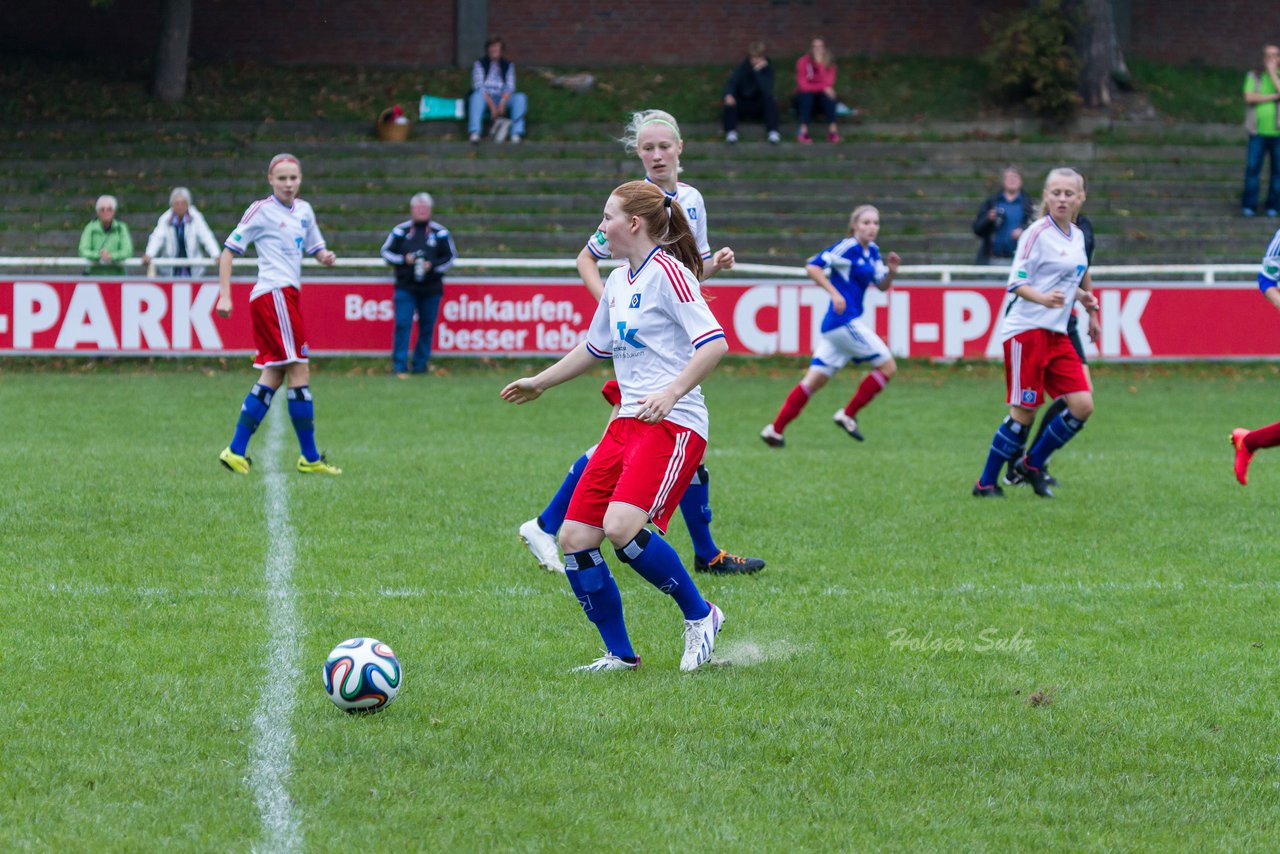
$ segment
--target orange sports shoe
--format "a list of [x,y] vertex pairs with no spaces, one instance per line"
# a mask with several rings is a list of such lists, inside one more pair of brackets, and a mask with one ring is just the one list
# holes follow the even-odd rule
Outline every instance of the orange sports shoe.
[[1234,469],[1236,478],[1241,485],[1247,485],[1248,468],[1252,459],[1254,452],[1247,449],[1244,444],[1244,438],[1250,431],[1244,428],[1235,428],[1231,434],[1231,442],[1235,450]]

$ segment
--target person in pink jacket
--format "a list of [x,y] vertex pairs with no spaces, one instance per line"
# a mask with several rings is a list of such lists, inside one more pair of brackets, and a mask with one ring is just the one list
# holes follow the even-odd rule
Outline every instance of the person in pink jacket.
[[808,131],[808,124],[814,110],[815,103],[821,107],[828,121],[828,141],[834,143],[840,140],[836,123],[836,95],[835,91],[836,69],[833,57],[821,38],[814,38],[809,52],[798,59],[796,65],[797,96],[796,101],[799,117],[798,142],[805,144],[813,143]]

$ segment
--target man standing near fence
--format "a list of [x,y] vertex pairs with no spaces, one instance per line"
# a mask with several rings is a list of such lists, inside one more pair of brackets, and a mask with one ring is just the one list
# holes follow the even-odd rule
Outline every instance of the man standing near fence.
[[380,256],[395,269],[394,309],[395,313],[392,359],[392,370],[398,378],[407,378],[410,371],[408,353],[415,313],[418,319],[418,339],[413,351],[412,374],[424,374],[428,368],[435,323],[443,293],[443,276],[456,258],[456,249],[449,231],[443,226],[432,220],[433,200],[430,194],[422,192],[413,196],[410,202],[411,219],[394,227],[382,247]]

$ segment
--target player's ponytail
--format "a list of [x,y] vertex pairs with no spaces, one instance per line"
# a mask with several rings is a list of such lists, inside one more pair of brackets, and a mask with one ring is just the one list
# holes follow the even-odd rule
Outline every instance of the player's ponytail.
[[612,195],[618,198],[622,210],[625,215],[639,217],[645,224],[646,232],[653,241],[671,254],[693,273],[696,278],[701,279],[702,261],[696,240],[682,206],[655,185],[646,181],[633,181],[620,186],[613,191]]

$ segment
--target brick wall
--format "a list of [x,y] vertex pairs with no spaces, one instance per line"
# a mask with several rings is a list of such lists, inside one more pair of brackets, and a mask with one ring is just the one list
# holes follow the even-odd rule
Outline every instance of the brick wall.
[[[490,30],[505,37],[513,57],[522,63],[594,66],[633,63],[730,62],[739,58],[748,42],[763,37],[777,57],[798,56],[814,34],[822,34],[838,55],[877,54],[972,55],[986,43],[981,21],[1024,4],[1025,0],[755,0],[646,0],[630,3],[595,0],[488,0]],[[454,64],[455,0],[197,0],[191,53],[198,59],[247,58],[291,64],[415,66],[440,67]],[[1129,0],[1129,56],[1244,67],[1253,62],[1264,39],[1280,39],[1280,24],[1270,25],[1274,5],[1264,0]],[[0,0],[0,25],[9,49],[95,56],[104,59],[121,56],[151,56],[155,49],[162,0],[118,0],[106,9],[94,8],[85,0]]]

